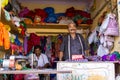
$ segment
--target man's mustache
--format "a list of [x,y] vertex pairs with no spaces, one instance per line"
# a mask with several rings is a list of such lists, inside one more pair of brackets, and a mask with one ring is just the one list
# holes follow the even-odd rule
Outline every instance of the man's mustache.
[[73,31],[77,29],[75,29],[70,29],[70,31]]

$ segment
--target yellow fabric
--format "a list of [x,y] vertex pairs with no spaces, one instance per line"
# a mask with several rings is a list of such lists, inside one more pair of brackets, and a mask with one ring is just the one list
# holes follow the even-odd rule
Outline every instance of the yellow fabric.
[[8,4],[8,0],[2,0],[2,8],[6,6]]

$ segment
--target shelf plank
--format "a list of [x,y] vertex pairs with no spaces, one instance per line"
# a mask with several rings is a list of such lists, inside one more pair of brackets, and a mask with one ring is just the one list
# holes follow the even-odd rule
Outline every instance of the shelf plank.
[[[43,34],[55,34],[68,33],[67,26],[66,24],[55,24],[51,23],[47,23],[44,25],[36,24],[38,25],[27,24],[27,32],[30,33]],[[86,29],[90,28],[91,25],[85,24],[79,24],[77,28],[80,29],[82,29],[80,28]]]
[[47,23],[44,25],[37,25],[27,24],[27,28],[30,29],[28,28],[37,29],[67,29],[67,25],[55,24],[51,24]]
[[[29,29],[30,28],[38,28],[36,29],[40,28],[43,29],[41,28],[48,29],[67,29],[67,25],[65,24],[55,24],[51,23],[47,23],[44,25],[36,24],[38,25],[27,24],[27,28]],[[92,25],[87,24],[79,24],[77,28],[88,28]]]

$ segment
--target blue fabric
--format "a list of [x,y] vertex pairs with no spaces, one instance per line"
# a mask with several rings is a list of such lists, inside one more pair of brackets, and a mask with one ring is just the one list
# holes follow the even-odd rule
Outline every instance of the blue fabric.
[[65,16],[65,13],[57,13],[55,14],[58,19],[60,16]]
[[48,16],[45,20],[45,22],[50,23],[56,23],[57,21],[57,16],[56,18],[55,14],[52,14]]
[[45,9],[44,7],[45,12],[49,15],[52,13],[53,15],[54,11],[54,8],[50,7],[46,7]]

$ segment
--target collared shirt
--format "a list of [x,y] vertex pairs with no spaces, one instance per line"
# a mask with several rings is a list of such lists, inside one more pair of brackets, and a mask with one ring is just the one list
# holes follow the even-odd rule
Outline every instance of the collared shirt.
[[47,63],[49,63],[47,56],[45,54],[41,54],[38,58],[34,53],[34,57],[33,54],[30,54],[29,57],[30,60],[29,60],[31,63],[32,66],[32,62],[33,58],[32,60],[33,57],[35,62],[36,60],[38,63],[38,68],[39,66],[42,67]]
[[75,53],[75,55],[78,54],[82,54],[82,48],[78,37],[76,36],[74,40],[71,36],[70,39],[70,51],[73,56]]
[[[87,43],[86,42],[82,36],[83,35],[77,34],[76,33],[76,37],[73,41],[71,36],[70,38],[70,59],[73,54],[75,55],[76,54],[83,54],[81,48],[82,50],[81,45],[82,42],[83,48],[84,51],[88,49]],[[71,35],[68,35],[64,37],[63,40],[62,45],[61,43],[60,52],[61,50],[64,54],[63,53],[63,57],[65,60],[69,59],[69,46],[68,45],[69,41],[68,36],[69,36]],[[79,39],[80,38],[81,39],[81,43],[80,43]],[[79,38],[77,37],[79,36]]]

